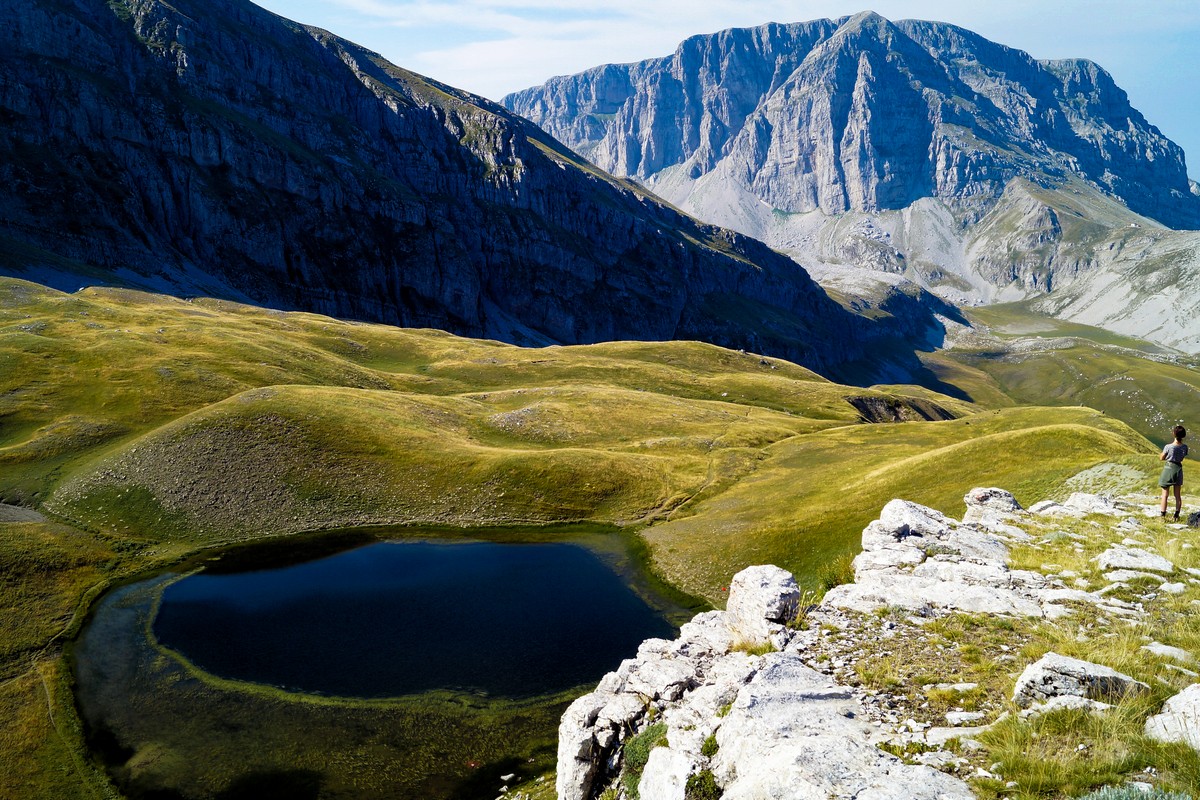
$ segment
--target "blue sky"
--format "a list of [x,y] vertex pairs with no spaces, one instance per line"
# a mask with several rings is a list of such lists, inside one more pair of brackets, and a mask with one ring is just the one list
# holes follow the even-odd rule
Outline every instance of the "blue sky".
[[686,36],[734,27],[844,16],[869,8],[891,19],[916,18],[951,22],[1041,58],[1089,57],[1107,69],[1147,119],[1186,150],[1191,177],[1200,179],[1200,4],[1193,0],[883,0],[848,2],[841,0],[619,0],[580,2],[573,0],[258,0],[259,4],[285,17],[319,26],[379,52],[393,62],[452,85],[498,100],[506,93],[543,82],[549,76],[576,72],[604,63],[634,61],[669,54]]

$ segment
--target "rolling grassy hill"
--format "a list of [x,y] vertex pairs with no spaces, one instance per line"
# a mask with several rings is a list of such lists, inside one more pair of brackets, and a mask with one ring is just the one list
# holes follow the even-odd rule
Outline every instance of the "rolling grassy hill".
[[1189,417],[1200,405],[1200,372],[1194,357],[1090,326],[1050,319],[1020,303],[968,310],[967,314],[974,326],[967,334],[952,334],[950,348],[920,355],[925,365],[942,381],[960,389],[977,402],[996,407],[1008,404],[1091,407],[1119,419],[1159,446],[1171,440],[1170,427],[1178,423],[1189,424]]
[[208,300],[187,301],[130,291],[92,288],[68,295],[15,279],[0,279],[0,500],[49,513],[45,522],[0,522],[0,604],[4,634],[0,656],[0,796],[104,796],[106,781],[86,760],[59,644],[73,635],[95,593],[116,581],[217,544],[347,526],[429,524],[459,528],[600,521],[641,531],[653,569],[677,587],[719,605],[729,577],[748,563],[777,562],[813,585],[857,548],[859,531],[889,498],[901,496],[960,514],[963,492],[980,483],[1007,486],[1028,502],[1062,490],[1064,479],[1099,463],[1120,462],[1153,476],[1153,446],[1115,417],[1085,408],[1018,408],[1018,382],[956,353],[944,363],[988,387],[987,408],[914,387],[861,388],[839,385],[787,362],[692,342],[629,342],[529,349],[424,330],[404,330]]

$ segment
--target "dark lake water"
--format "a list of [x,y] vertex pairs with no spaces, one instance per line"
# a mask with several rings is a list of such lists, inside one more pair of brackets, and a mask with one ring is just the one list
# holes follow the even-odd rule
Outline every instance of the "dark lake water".
[[672,637],[675,629],[594,554],[582,546],[564,543],[506,544],[484,543],[378,542],[308,562],[274,568],[221,574],[197,573],[166,587],[152,628],[159,641],[214,675],[324,695],[375,698],[451,689],[518,698],[557,692],[596,680],[632,654],[644,637]]

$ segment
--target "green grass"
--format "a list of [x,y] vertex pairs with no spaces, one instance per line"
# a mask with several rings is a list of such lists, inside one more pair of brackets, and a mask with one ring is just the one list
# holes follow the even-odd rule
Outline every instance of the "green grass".
[[690,592],[718,602],[730,578],[745,566],[771,562],[793,572],[806,587],[825,588],[822,575],[843,572],[846,557],[858,551],[860,532],[889,500],[900,496],[960,517],[965,490],[975,486],[1006,486],[1027,504],[1062,492],[1063,481],[1083,469],[1119,456],[1133,459],[1151,476],[1156,461],[1144,440],[1120,422],[1086,408],[1043,409],[1016,408],[975,414],[955,421],[896,425],[845,426],[790,439],[764,449],[755,471],[721,494],[690,506],[690,516],[679,515],[645,530],[660,570],[670,580]]
[[[1170,429],[1200,402],[1200,372],[1191,358],[1097,328],[1046,318],[1021,305],[1006,305],[970,310],[971,320],[989,326],[992,342],[921,355],[923,361],[942,382],[958,387],[977,402],[993,406],[1008,404],[1091,407],[1117,418],[1160,446],[1170,440]],[[1043,343],[1032,349],[1015,343],[1032,339],[1056,340],[1052,348]]]
[[639,800],[638,786],[642,773],[649,759],[650,751],[659,746],[667,746],[667,725],[663,723],[653,723],[626,741],[623,748],[624,761],[622,765],[621,780],[627,795],[633,800]]
[[[0,748],[0,769],[12,797],[72,796],[58,786],[103,788],[104,779],[78,763],[82,749],[59,651],[93,598],[106,586],[211,546],[317,530],[379,525],[493,526],[604,523],[625,527],[659,579],[717,605],[731,576],[746,564],[773,562],[792,570],[811,589],[842,581],[862,527],[897,495],[959,514],[963,492],[975,485],[1006,485],[1027,502],[1060,490],[1062,479],[1100,462],[1153,460],[1148,443],[1114,418],[1081,408],[988,410],[916,387],[861,388],[838,385],[792,363],[692,342],[622,342],[572,347],[522,348],[424,330],[403,330],[209,300],[188,301],[125,290],[91,288],[69,295],[7,277],[0,280],[0,500],[44,509],[56,523],[0,526],[0,671],[7,680],[0,715],[28,737]],[[947,422],[866,425],[849,399],[867,397],[913,413],[934,404],[962,418]],[[57,674],[52,692],[37,694],[38,674]],[[961,372],[998,385],[983,369],[955,367]],[[997,404],[1012,404],[1003,390],[992,388]]]

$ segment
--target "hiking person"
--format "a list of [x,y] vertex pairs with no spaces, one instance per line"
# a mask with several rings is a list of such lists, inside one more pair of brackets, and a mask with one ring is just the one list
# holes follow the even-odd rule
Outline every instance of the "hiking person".
[[1181,509],[1181,490],[1183,479],[1182,460],[1188,455],[1188,446],[1181,441],[1186,437],[1186,429],[1180,424],[1171,429],[1175,440],[1164,448],[1159,460],[1167,462],[1164,466],[1159,482],[1162,492],[1160,508],[1160,517],[1165,517],[1167,508],[1169,491],[1173,488],[1175,503],[1174,520],[1178,521]]

